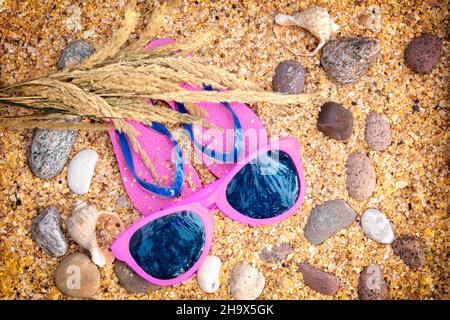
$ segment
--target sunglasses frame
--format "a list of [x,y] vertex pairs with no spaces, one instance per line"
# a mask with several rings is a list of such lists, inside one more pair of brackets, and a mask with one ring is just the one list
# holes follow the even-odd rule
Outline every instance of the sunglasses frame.
[[[207,256],[211,248],[213,236],[213,219],[210,213],[213,209],[218,208],[228,217],[241,223],[259,226],[278,223],[296,212],[302,203],[306,191],[306,187],[300,152],[300,147],[298,141],[292,137],[287,137],[275,140],[264,146],[261,146],[255,151],[249,154],[243,161],[239,161],[231,171],[224,177],[215,181],[191,196],[175,204],[171,207],[141,218],[118,236],[111,246],[111,250],[116,258],[126,263],[140,276],[149,282],[158,285],[174,285],[185,281],[191,278],[200,267]],[[129,246],[130,240],[136,231],[148,223],[160,218],[181,211],[189,211],[195,213],[203,221],[205,236],[205,242],[201,255],[191,268],[184,273],[172,279],[161,279],[155,278],[146,273],[136,262],[130,253]],[[272,218],[262,219],[258,219],[249,217],[240,213],[229,204],[226,195],[226,189],[229,183],[238,172],[247,164],[258,157],[256,156],[271,150],[277,150],[282,151],[290,157],[294,165],[299,178],[299,183],[300,191],[296,201],[292,207],[282,214]]]

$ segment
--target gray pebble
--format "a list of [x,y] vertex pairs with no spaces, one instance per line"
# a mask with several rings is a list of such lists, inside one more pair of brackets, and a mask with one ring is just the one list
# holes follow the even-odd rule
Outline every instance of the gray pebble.
[[322,243],[340,230],[351,225],[356,218],[356,212],[343,200],[331,200],[333,201],[328,201],[323,204],[316,206],[312,211],[305,226],[304,233],[307,240],[312,244],[316,245]]
[[150,292],[155,291],[162,287],[148,282],[141,277],[131,269],[128,265],[121,261],[115,259],[114,266],[114,270],[118,278],[120,285],[128,291],[136,293],[146,293]]
[[380,45],[377,39],[362,37],[355,37],[353,38],[343,38],[337,39],[328,43],[324,46],[321,58],[321,63],[329,78],[336,82],[344,84],[357,82],[368,70],[371,64],[380,53]]
[[296,61],[292,60],[288,60],[282,62],[278,64],[275,70],[275,74],[272,81],[273,89],[274,92],[277,92],[289,94],[299,94],[303,92],[304,87],[306,70],[301,64]]
[[58,62],[57,67],[59,71],[66,68],[70,68],[80,63],[90,56],[95,52],[94,48],[87,42],[83,40],[75,40],[70,43],[64,50]]
[[290,254],[294,251],[294,248],[288,243],[282,243],[278,245],[265,247],[261,252],[260,254],[260,258],[265,261],[271,263],[276,263],[283,262],[288,256]]
[[59,211],[56,207],[48,207],[33,220],[31,231],[32,237],[43,250],[48,254],[54,257],[61,257],[67,252],[68,246],[66,238],[61,229],[61,217]]
[[37,129],[34,133],[28,156],[28,161],[33,174],[42,179],[49,179],[58,175],[63,169],[68,159],[70,152],[77,137],[77,132],[72,130],[60,131],[41,129]]

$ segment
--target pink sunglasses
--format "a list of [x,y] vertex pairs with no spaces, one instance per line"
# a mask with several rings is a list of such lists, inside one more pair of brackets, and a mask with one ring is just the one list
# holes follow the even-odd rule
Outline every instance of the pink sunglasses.
[[230,218],[244,224],[261,225],[273,224],[281,221],[294,213],[302,204],[305,192],[305,183],[298,141],[290,136],[273,141],[250,154],[233,168],[226,176],[208,185],[203,189],[171,207],[145,217],[136,222],[119,236],[111,246],[112,252],[116,258],[125,262],[138,274],[147,281],[159,285],[174,285],[189,279],[200,267],[210,251],[213,235],[213,221],[210,211],[217,208]]

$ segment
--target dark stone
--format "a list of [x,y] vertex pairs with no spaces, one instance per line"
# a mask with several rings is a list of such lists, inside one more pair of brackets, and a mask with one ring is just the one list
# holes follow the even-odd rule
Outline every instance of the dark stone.
[[288,60],[282,62],[278,64],[275,70],[275,74],[272,81],[273,91],[276,92],[291,94],[299,94],[303,92],[304,88],[306,70],[301,64],[293,60]]
[[366,73],[371,64],[380,53],[380,46],[378,40],[372,38],[362,37],[357,37],[353,38],[342,38],[331,41],[324,46],[321,58],[321,63],[329,78],[339,83],[344,84],[356,82],[362,76]]
[[362,271],[360,275],[358,287],[358,294],[360,300],[385,300],[389,299],[388,290],[387,286],[382,273],[378,265],[374,264],[371,264]]
[[302,273],[304,283],[311,288],[316,291],[322,294],[327,295],[334,295],[338,291],[340,284],[340,279],[336,276],[332,274],[322,271],[313,267],[306,263],[302,263],[298,265],[298,271]]
[[93,47],[90,44],[83,40],[75,40],[70,43],[64,50],[58,62],[57,67],[59,71],[66,68],[70,68],[75,66],[83,61],[93,54],[95,51]]
[[288,243],[282,243],[276,246],[272,246],[272,248],[265,247],[261,252],[260,254],[260,258],[265,261],[271,263],[276,263],[284,261],[287,257],[290,254],[294,251],[292,246]]
[[329,137],[338,140],[344,140],[349,139],[352,133],[353,123],[353,118],[352,113],[343,107],[339,104],[334,102],[326,102],[321,108],[318,118],[317,125],[317,129],[324,134]]
[[425,257],[422,246],[418,238],[411,236],[404,235],[392,242],[392,247],[394,251],[406,264],[412,268],[416,269],[420,269],[425,263]]
[[351,225],[356,218],[356,212],[343,200],[331,200],[333,201],[328,201],[321,205],[316,206],[312,211],[305,226],[304,233],[306,239],[312,244],[316,245],[322,243],[340,230]]
[[68,244],[66,239],[61,229],[61,217],[59,211],[56,207],[48,207],[34,219],[31,228],[31,233],[32,237],[43,250],[48,254],[54,257],[61,257],[67,252]]
[[410,41],[405,50],[404,56],[406,64],[414,71],[418,73],[427,73],[431,72],[433,68],[437,65],[440,59],[442,52],[442,42],[440,38],[436,35],[431,33],[425,33],[418,37],[417,37]]
[[37,129],[34,133],[28,156],[28,161],[32,172],[38,177],[42,179],[49,179],[59,174],[62,170],[67,161],[69,155],[77,136],[77,132],[72,130],[62,131],[58,131],[42,129]]
[[412,107],[413,112],[419,112],[420,110],[420,106],[419,106],[416,104],[415,103]]
[[121,261],[115,259],[114,266],[114,270],[118,278],[120,285],[128,291],[136,293],[146,293],[158,290],[163,287],[148,282],[141,277],[131,269],[128,265]]

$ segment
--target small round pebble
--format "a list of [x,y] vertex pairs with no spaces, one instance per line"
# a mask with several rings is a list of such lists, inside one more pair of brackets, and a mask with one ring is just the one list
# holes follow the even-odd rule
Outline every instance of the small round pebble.
[[307,263],[302,263],[298,265],[298,271],[302,273],[304,283],[312,289],[322,294],[327,295],[334,295],[338,291],[340,284],[340,279],[336,276],[313,267]]
[[346,187],[348,192],[351,197],[357,200],[364,200],[368,199],[372,195],[376,185],[376,174],[370,159],[363,153],[360,152],[351,154],[348,159],[346,165],[346,172],[347,176],[346,181]]
[[219,289],[220,285],[220,270],[222,265],[221,261],[218,257],[214,256],[208,256],[205,260],[202,265],[199,269],[197,273],[197,280],[200,287],[204,292],[209,293],[214,293]]
[[381,47],[377,39],[365,37],[354,37],[352,38],[340,38],[329,42],[324,46],[321,58],[321,64],[330,79],[338,83],[344,84],[353,83],[357,81],[367,72],[369,68],[381,51]]
[[56,270],[55,277],[55,282],[57,287],[62,293],[75,298],[92,298],[97,292],[100,286],[100,273],[97,267],[86,254],[79,253],[73,253],[60,262]]
[[381,114],[377,113],[372,113],[368,115],[366,120],[365,133],[365,140],[369,147],[371,149],[375,151],[382,151],[386,149],[389,145],[391,141],[391,128],[389,123],[385,116]]
[[303,92],[304,88],[306,70],[301,64],[296,61],[292,60],[288,60],[282,62],[277,65],[273,79],[272,83],[274,92],[277,92],[289,94],[299,94]]
[[362,270],[360,275],[358,287],[358,294],[360,300],[385,300],[389,299],[389,297],[387,285],[383,277],[383,275],[379,266],[375,264],[371,264]]
[[364,233],[370,238],[380,243],[384,244],[388,244],[392,243],[395,239],[389,220],[385,216],[382,212],[376,209],[371,208],[366,210],[363,214],[361,218],[361,226]]
[[161,288],[161,286],[150,283],[141,277],[136,273],[125,263],[116,259],[114,262],[114,270],[121,286],[130,292],[137,293],[146,293],[155,291]]
[[405,49],[404,56],[406,64],[414,71],[418,73],[430,73],[434,67],[438,64],[442,53],[442,42],[440,38],[436,35],[431,33],[424,33],[424,34],[411,40]]
[[420,269],[425,263],[425,258],[422,246],[418,238],[411,236],[404,235],[392,242],[392,247],[395,253],[409,266],[414,269]]
[[356,218],[356,212],[343,200],[331,200],[315,207],[312,211],[305,226],[304,233],[306,239],[312,244],[316,245],[322,243],[340,230],[349,226]]
[[95,52],[94,48],[87,42],[83,40],[75,40],[70,43],[64,50],[58,62],[57,66],[58,70],[60,70],[73,67],[85,60]]
[[240,263],[233,267],[230,277],[230,290],[233,297],[238,300],[255,300],[262,292],[264,288],[265,284],[265,278],[263,274],[257,269],[248,264]]
[[61,216],[59,210],[55,207],[48,207],[34,219],[31,228],[32,237],[43,250],[52,257],[61,257],[67,252],[68,246],[66,238],[61,229]]
[[67,178],[69,188],[75,193],[82,195],[88,192],[90,187],[96,164],[98,157],[98,153],[94,150],[90,149],[86,149],[79,152],[74,156],[70,162],[68,167]]
[[353,126],[353,116],[351,112],[346,109],[341,105],[335,102],[326,102],[321,108],[318,117],[317,125],[317,129],[325,135],[331,138],[338,140],[345,140],[351,137]]

